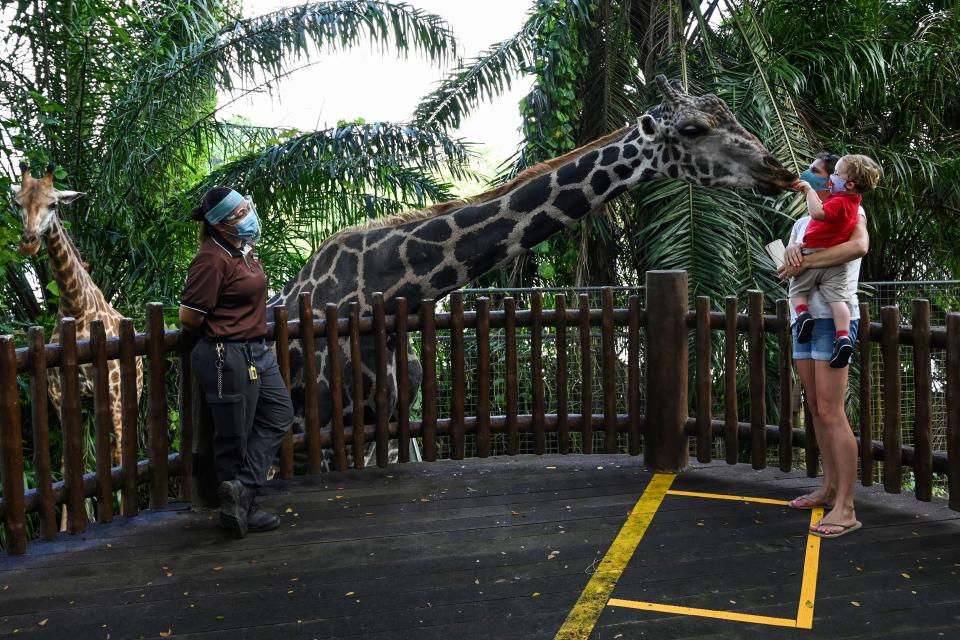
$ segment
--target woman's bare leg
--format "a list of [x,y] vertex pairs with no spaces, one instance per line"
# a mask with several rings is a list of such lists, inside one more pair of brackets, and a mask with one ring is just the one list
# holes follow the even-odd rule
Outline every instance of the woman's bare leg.
[[857,467],[857,443],[846,417],[845,402],[848,374],[848,368],[836,369],[830,368],[827,361],[816,361],[815,366],[815,374],[820,422],[822,429],[816,435],[822,447],[826,443],[831,465],[833,482],[836,490],[833,510],[825,515],[817,529],[822,533],[835,533],[841,531],[839,525],[850,525],[856,521],[854,501]]
[[832,504],[836,493],[835,472],[833,465],[833,457],[830,451],[830,442],[825,433],[821,421],[818,404],[815,361],[811,359],[795,360],[797,369],[805,394],[805,399],[811,414],[813,426],[823,463],[823,482],[820,488],[806,495],[810,501],[817,504]]

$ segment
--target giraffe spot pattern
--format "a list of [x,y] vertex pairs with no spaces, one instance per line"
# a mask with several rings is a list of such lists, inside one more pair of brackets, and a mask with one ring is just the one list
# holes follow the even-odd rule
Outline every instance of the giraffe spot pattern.
[[525,229],[521,239],[521,244],[524,248],[529,249],[538,244],[564,227],[561,221],[556,219],[545,212],[541,211],[536,214]]
[[405,239],[405,236],[393,235],[372,249],[368,250],[364,255],[364,274],[365,278],[364,289],[369,292],[382,291],[387,291],[406,271],[401,259],[400,248]]
[[550,195],[550,186],[551,176],[547,174],[535,179],[517,190],[510,198],[510,207],[515,211],[521,213],[530,213],[546,202]]
[[596,195],[601,195],[609,188],[611,181],[609,174],[605,171],[596,171],[591,178],[591,185]]
[[345,251],[341,251],[333,272],[334,277],[338,283],[349,283],[354,279],[358,269],[359,257],[355,254]]
[[626,191],[627,191],[628,187],[624,184],[620,184],[610,191],[605,198],[604,202],[609,202]]
[[639,127],[634,127],[632,131],[628,134],[624,140],[624,143],[629,143],[637,139],[640,135]]
[[574,218],[579,218],[587,214],[591,209],[590,203],[580,188],[562,190],[557,196],[552,204],[569,217]]
[[468,278],[472,279],[481,275],[493,268],[507,257],[507,245],[505,241],[516,225],[515,220],[505,219],[498,219],[473,232],[466,234],[457,244],[454,252],[456,259],[466,265]]
[[581,157],[578,161],[573,161],[562,167],[557,172],[557,182],[558,186],[564,186],[576,183],[582,183],[594,168],[600,155],[599,150],[595,150]]
[[419,301],[424,296],[422,288],[418,283],[403,283],[395,292],[393,292],[385,302],[385,309],[387,314],[395,314],[397,310],[396,298],[405,298],[409,300],[415,300]]
[[620,152],[618,147],[615,146],[604,149],[600,161],[600,166],[609,166],[616,162],[619,158]]
[[476,225],[487,221],[492,217],[496,215],[500,207],[500,201],[494,201],[480,206],[469,206],[459,210],[453,216],[455,224],[462,229],[466,229]]
[[632,145],[626,145],[623,150],[623,156],[626,160],[637,156],[639,152],[637,146],[630,144]]
[[618,165],[614,167],[614,171],[618,177],[625,180],[630,177],[633,172],[629,166],[623,165]]
[[451,237],[452,231],[450,226],[445,218],[438,218],[428,222],[417,229],[414,235],[421,239],[436,242],[441,242],[445,241]]
[[444,258],[443,247],[437,244],[420,242],[411,239],[407,242],[406,251],[407,260],[412,268],[415,275],[420,276],[428,274],[438,264],[442,263]]
[[457,270],[449,265],[440,270],[431,277],[430,284],[438,291],[444,291],[456,285],[458,277]]

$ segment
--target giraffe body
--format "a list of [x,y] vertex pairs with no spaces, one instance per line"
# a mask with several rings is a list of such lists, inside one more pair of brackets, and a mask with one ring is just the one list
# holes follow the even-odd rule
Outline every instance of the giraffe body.
[[[406,297],[410,313],[417,313],[424,299],[438,299],[517,257],[643,181],[668,178],[709,186],[753,188],[769,196],[788,188],[796,178],[768,153],[758,139],[741,127],[723,101],[713,95],[689,96],[661,77],[657,78],[665,102],[633,124],[565,155],[528,170],[509,183],[466,202],[445,203],[420,212],[405,214],[333,234],[314,254],[299,273],[268,305],[284,305],[292,317],[297,317],[299,293],[310,292],[317,310],[327,303],[337,303],[340,315],[346,315],[350,302],[358,302],[363,315],[371,314],[373,293],[384,293],[387,315],[396,311],[395,298]],[[330,420],[329,367],[326,342],[321,341],[316,352],[321,426]],[[362,341],[365,423],[375,420],[372,388],[375,375],[372,339]],[[303,356],[298,343],[291,344],[292,394],[297,415],[295,426],[303,427]],[[349,424],[353,403],[349,342],[340,340],[345,424]],[[388,337],[391,418],[396,406],[395,339]],[[409,351],[411,395],[418,391],[422,369],[411,346]]]
[[[78,250],[57,215],[59,204],[68,204],[82,194],[70,191],[59,191],[52,186],[53,166],[48,167],[47,172],[41,179],[33,179],[25,165],[21,165],[23,181],[17,192],[16,199],[21,208],[24,228],[20,250],[24,255],[34,255],[39,249],[41,240],[46,246],[53,276],[59,290],[58,320],[68,317],[75,318],[77,340],[89,340],[91,324],[95,319],[103,322],[107,337],[118,336],[120,323],[123,316],[110,305],[87,271]],[[110,408],[114,439],[113,456],[115,464],[119,464],[123,445],[121,423],[120,368],[118,359],[107,362]],[[59,416],[61,409],[61,382],[58,367],[49,372],[48,384],[49,396]],[[80,366],[80,388],[82,397],[93,397],[93,381],[90,364]],[[142,358],[137,357],[136,362],[138,400],[142,387]],[[60,336],[55,332],[50,340],[57,342]]]

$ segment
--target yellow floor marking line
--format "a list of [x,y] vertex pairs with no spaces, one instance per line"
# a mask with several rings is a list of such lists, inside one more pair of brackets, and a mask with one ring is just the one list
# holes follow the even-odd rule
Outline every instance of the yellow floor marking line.
[[675,478],[675,474],[658,474],[653,476],[642,496],[638,501],[572,610],[556,635],[554,640],[584,640],[588,639],[616,584],[633,555],[637,547]]
[[[813,618],[817,579],[818,575],[819,555],[821,538],[808,532],[803,578],[797,618],[797,627],[805,629],[812,629]],[[817,524],[824,516],[824,508],[819,507],[812,509],[810,526]]]
[[797,620],[789,618],[779,618],[715,610],[702,609],[646,602],[617,599],[611,599],[608,604],[611,608],[616,606],[635,609],[710,618],[793,628],[797,627]]
[[[657,603],[637,601],[613,598],[608,601],[608,606],[660,612],[775,626],[808,629],[812,629],[819,559],[820,538],[808,532],[803,575],[798,611],[796,619],[764,616],[734,612],[687,607]],[[666,495],[672,495],[776,504],[788,504],[785,501],[714,494],[668,490]],[[823,519],[824,510],[821,506],[811,510],[811,526]]]
[[666,494],[671,495],[726,500],[782,505],[789,505],[788,501],[764,498],[744,496],[737,496],[721,494],[704,493],[673,490],[669,490]]

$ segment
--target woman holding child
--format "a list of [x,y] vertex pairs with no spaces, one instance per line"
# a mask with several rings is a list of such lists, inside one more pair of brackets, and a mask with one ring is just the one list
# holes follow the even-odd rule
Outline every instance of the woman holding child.
[[823,462],[823,484],[817,490],[789,501],[795,509],[829,508],[828,513],[810,529],[815,536],[833,538],[861,528],[854,509],[854,495],[857,467],[857,443],[846,417],[845,406],[849,362],[859,327],[859,305],[856,294],[861,260],[869,245],[865,213],[860,203],[862,195],[875,187],[881,173],[879,165],[867,156],[837,156],[820,155],[802,175],[796,187],[805,195],[809,214],[794,224],[780,276],[791,279],[791,310],[794,337],[793,354],[811,415]]

